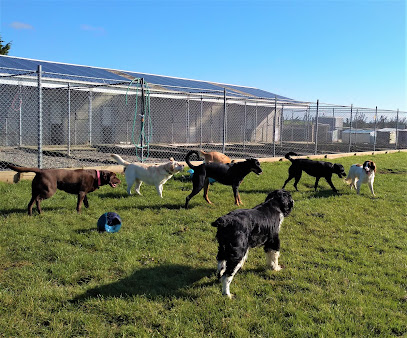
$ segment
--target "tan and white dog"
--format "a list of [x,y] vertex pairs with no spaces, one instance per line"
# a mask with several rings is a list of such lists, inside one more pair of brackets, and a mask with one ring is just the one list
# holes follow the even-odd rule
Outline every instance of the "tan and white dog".
[[126,161],[116,154],[110,155],[121,165],[125,166],[125,176],[127,184],[127,191],[130,196],[133,184],[135,184],[135,191],[141,196],[140,187],[143,182],[149,185],[154,185],[160,197],[162,198],[163,185],[176,173],[182,171],[184,167],[183,165],[177,162],[172,157],[168,163],[153,165],[149,165],[142,163],[131,163]]
[[355,164],[350,167],[347,178],[344,180],[350,185],[351,189],[354,188],[357,190],[357,194],[360,194],[360,189],[362,184],[366,182],[369,187],[371,192],[375,197],[373,186],[376,170],[376,164],[372,161],[364,161],[363,165],[359,164]]

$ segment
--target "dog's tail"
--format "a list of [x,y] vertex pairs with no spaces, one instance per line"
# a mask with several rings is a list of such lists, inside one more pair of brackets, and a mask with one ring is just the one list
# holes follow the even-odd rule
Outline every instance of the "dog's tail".
[[115,154],[111,154],[111,157],[115,159],[117,163],[118,162],[121,166],[122,165],[126,167],[130,164],[131,164],[130,162],[126,161],[119,156],[120,155]]
[[186,161],[186,162],[191,169],[193,169],[197,166],[195,166],[190,162],[190,157],[194,154],[195,154],[200,158],[198,151],[194,150],[192,150],[188,152],[185,159]]
[[350,184],[352,181],[351,173],[349,171],[348,174],[344,181],[346,182],[344,183]]
[[25,167],[19,167],[9,164],[6,166],[11,169],[20,173],[26,172],[30,172],[39,173],[43,170],[42,169],[31,167],[33,168]]
[[285,154],[285,158],[291,161],[292,163],[293,159],[290,157],[293,156],[297,156],[299,155],[293,152],[287,152],[289,153]]
[[19,167],[9,164],[8,163],[7,167],[12,170],[17,171],[17,174],[14,176],[13,181],[14,183],[18,183],[20,181],[21,177],[20,173],[29,172],[39,173],[42,171],[41,169],[32,167],[33,168],[25,167]]

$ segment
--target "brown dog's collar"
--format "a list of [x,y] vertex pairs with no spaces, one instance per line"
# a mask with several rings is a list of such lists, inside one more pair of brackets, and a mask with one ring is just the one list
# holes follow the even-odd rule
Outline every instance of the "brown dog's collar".
[[96,170],[97,178],[97,187],[100,187],[101,186],[101,182],[100,171],[98,170]]

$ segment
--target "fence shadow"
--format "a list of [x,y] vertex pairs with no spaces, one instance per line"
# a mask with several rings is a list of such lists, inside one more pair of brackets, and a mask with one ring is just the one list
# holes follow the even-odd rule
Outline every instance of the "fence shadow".
[[153,267],[143,268],[136,271],[131,275],[118,281],[87,290],[84,294],[78,296],[70,301],[76,303],[99,297],[129,297],[142,295],[150,299],[155,299],[159,297],[168,297],[191,298],[191,294],[186,289],[204,277],[213,277],[215,276],[214,269],[193,268],[188,266],[187,265],[162,265]]

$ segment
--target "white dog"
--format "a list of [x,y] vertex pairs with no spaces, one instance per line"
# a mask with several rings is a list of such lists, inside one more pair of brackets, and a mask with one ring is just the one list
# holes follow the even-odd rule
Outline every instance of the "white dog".
[[357,190],[357,194],[359,194],[362,183],[367,183],[373,196],[375,196],[373,185],[375,176],[376,168],[376,164],[372,161],[364,161],[363,165],[357,164],[352,165],[349,170],[348,175],[345,181],[350,185],[351,189],[354,188]]
[[162,198],[163,185],[176,173],[183,170],[184,166],[170,158],[170,161],[166,163],[157,165],[148,165],[141,163],[131,163],[124,160],[117,154],[110,155],[120,164],[125,167],[125,176],[127,184],[127,191],[130,196],[131,194],[131,189],[134,183],[136,192],[141,196],[140,187],[143,181],[144,182],[149,185],[154,185],[160,197]]

